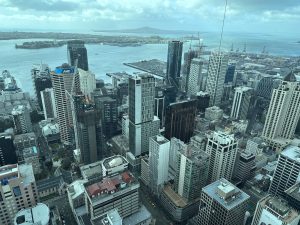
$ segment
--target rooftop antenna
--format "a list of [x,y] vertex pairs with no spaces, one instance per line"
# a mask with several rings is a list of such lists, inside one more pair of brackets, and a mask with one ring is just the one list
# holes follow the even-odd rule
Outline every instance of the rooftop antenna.
[[223,34],[225,21],[226,17],[227,7],[228,0],[225,0],[225,5],[223,18],[222,27],[220,39],[219,45],[218,54],[220,54],[221,45],[222,45]]

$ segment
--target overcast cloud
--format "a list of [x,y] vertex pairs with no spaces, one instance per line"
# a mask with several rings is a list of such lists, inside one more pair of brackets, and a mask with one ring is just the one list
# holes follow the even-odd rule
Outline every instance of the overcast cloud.
[[[29,29],[60,30],[65,29],[66,31],[75,30],[79,31],[83,30],[108,29],[123,29],[147,26],[164,29],[180,29],[200,31],[211,31],[220,30],[221,22],[223,15],[225,0],[114,0],[0,0],[0,28],[12,29],[15,28]],[[270,33],[283,32],[293,32],[299,28],[300,20],[300,0],[228,0],[228,6],[225,27],[225,31],[272,32]]]

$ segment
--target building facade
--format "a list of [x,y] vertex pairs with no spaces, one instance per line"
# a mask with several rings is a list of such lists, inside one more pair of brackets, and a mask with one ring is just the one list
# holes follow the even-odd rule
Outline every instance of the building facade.
[[30,112],[28,108],[24,105],[19,105],[15,107],[14,107],[11,113],[12,113],[16,133],[20,134],[25,133],[32,132],[32,125],[30,116]]
[[72,143],[72,137],[73,121],[71,103],[71,97],[72,93],[78,92],[79,88],[79,81],[78,74],[75,68],[64,63],[61,67],[56,67],[55,71],[51,71],[51,76],[53,87],[57,117],[58,122],[60,131],[61,142],[68,144]]
[[242,120],[246,120],[248,118],[252,94],[252,90],[254,89],[248,87],[242,86],[244,87],[239,87],[235,88],[235,92],[233,100],[232,108],[231,113],[231,118],[236,119]]
[[227,68],[228,60],[228,55],[222,52],[212,52],[212,53],[209,59],[208,73],[207,78],[206,89],[205,91],[209,93],[210,97],[210,106],[220,106],[222,97],[225,78]]
[[32,167],[30,164],[23,164],[21,165],[13,164],[0,167],[0,181],[1,179],[0,188],[0,223],[3,225],[9,225],[13,224],[14,218],[18,211],[24,208],[32,207],[36,205],[38,201],[38,194]]
[[53,89],[51,88],[47,88],[44,90],[40,92],[42,103],[45,120],[49,119],[50,118],[55,118],[57,117],[55,101]]
[[295,146],[290,145],[283,150],[279,156],[278,163],[275,170],[271,184],[269,190],[269,194],[271,194],[275,196],[283,196],[284,192],[285,191],[289,188],[296,183],[298,176],[300,172],[300,148]]
[[238,144],[234,137],[234,135],[230,135],[219,131],[220,132],[214,132],[208,137],[208,141],[206,147],[206,152],[210,157],[210,163],[208,177],[209,182],[213,182],[220,179],[220,178],[224,178],[228,180],[231,180],[233,173],[234,166],[236,158],[238,148]]
[[207,186],[202,189],[201,198],[198,217],[197,218],[197,225],[210,225],[214,224],[223,225],[239,225],[244,224],[244,219],[247,207],[250,197],[245,193],[229,182],[223,178],[218,180]]
[[170,141],[161,135],[157,135],[150,138],[149,145],[149,184],[151,189],[154,194],[159,194],[160,190],[164,184],[168,181],[169,157]]
[[138,76],[129,78],[129,144],[130,150],[133,155],[137,156],[149,151],[149,139],[150,137],[158,134],[160,125],[160,122],[158,118],[154,116],[155,84],[155,80],[153,76],[146,74],[141,74]]
[[190,139],[193,135],[195,123],[195,119],[197,108],[197,100],[187,100],[175,103],[171,103],[167,108],[166,112],[165,131],[165,137],[170,140],[173,136],[185,142],[189,142]]
[[68,63],[72,66],[76,66],[76,67],[81,69],[87,71],[89,70],[88,63],[87,49],[86,48],[84,45],[84,41],[80,40],[70,40],[72,41],[68,41],[67,45]]
[[168,52],[167,63],[166,82],[167,84],[173,86],[178,89],[179,89],[179,81],[181,69],[182,52],[183,46],[183,42],[179,41],[170,41],[168,44]]
[[199,91],[200,91],[200,87],[202,86],[203,80],[202,74],[203,60],[198,58],[194,58],[191,63],[190,71],[187,77],[187,88],[186,86],[187,94],[190,96],[196,96]]

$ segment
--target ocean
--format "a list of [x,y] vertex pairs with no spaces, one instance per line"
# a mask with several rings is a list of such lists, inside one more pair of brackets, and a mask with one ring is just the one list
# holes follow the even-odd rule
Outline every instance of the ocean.
[[[66,46],[55,48],[37,49],[33,50],[25,49],[16,49],[14,44],[20,44],[26,41],[34,41],[26,39],[27,40],[4,40],[0,41],[0,72],[7,69],[16,79],[19,86],[22,90],[33,94],[33,86],[31,78],[31,69],[33,64],[46,63],[53,69],[57,66],[67,62],[67,51]],[[105,74],[109,72],[120,72],[125,71],[129,73],[135,72],[135,69],[123,65],[123,63],[144,60],[157,59],[167,61],[167,44],[150,44],[134,47],[121,47],[105,45],[87,44],[89,66],[90,70],[96,74],[96,78],[102,79],[106,82],[110,82],[110,78]],[[284,35],[252,34],[254,33],[244,34],[240,34],[232,33],[224,35],[222,47],[229,50],[233,43],[234,49],[239,48],[241,52],[246,44],[248,52],[260,53],[265,45],[267,51],[271,54],[285,56],[300,56],[300,45],[298,42],[300,38]],[[219,47],[219,34],[215,33],[202,33],[200,37],[208,50],[215,49]],[[189,43],[184,43],[184,52],[189,48]],[[171,37],[175,39],[176,37]],[[196,44],[197,42],[192,43]]]

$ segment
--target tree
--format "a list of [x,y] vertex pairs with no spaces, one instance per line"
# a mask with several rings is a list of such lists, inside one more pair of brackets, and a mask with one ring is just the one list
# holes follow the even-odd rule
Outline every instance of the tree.
[[71,160],[68,158],[66,158],[62,160],[62,168],[66,170],[69,170],[71,166]]
[[49,171],[51,171],[53,167],[53,162],[50,160],[46,162],[45,165]]

